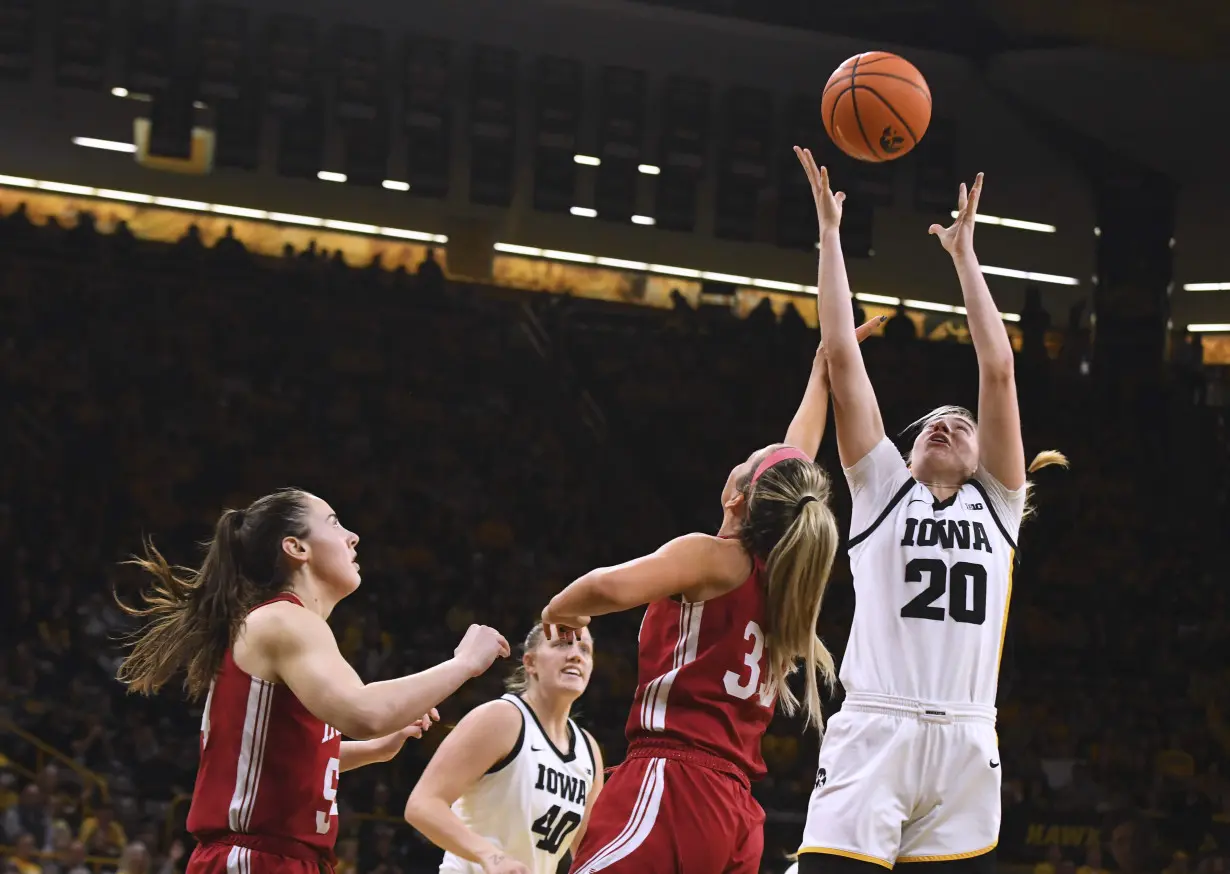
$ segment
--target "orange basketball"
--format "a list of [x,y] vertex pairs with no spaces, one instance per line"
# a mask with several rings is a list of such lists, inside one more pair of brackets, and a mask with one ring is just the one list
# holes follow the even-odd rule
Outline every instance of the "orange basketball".
[[877,162],[892,160],[907,154],[924,136],[931,118],[931,95],[926,80],[912,64],[897,55],[880,51],[861,53],[845,61],[834,71],[823,92],[822,103],[823,122],[830,137],[843,152],[858,160]]

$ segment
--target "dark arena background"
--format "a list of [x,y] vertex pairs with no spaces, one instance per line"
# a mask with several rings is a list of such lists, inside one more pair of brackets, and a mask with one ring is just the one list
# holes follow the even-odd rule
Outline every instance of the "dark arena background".
[[[173,561],[193,563],[219,512],[291,483],[326,497],[363,538],[364,585],[330,620],[345,655],[368,682],[424,668],[446,657],[472,620],[520,640],[552,594],[586,569],[634,558],[686,530],[716,531],[720,488],[731,466],[785,432],[816,346],[814,204],[791,145],[810,146],[849,196],[842,232],[858,309],[892,318],[863,348],[891,435],[940,402],[976,403],[976,370],[956,280],[927,226],[951,215],[959,181],[987,172],[976,246],[1015,346],[1027,453],[1056,446],[1073,467],[1037,475],[1038,516],[1024,528],[998,701],[1004,784],[1000,866],[1040,874],[1222,874],[1230,860],[1230,682],[1227,614],[1230,460],[1226,413],[1230,348],[1229,6],[1188,0],[755,0],[235,0],[0,0],[0,851],[16,874],[182,871],[200,714],[176,695],[129,697],[115,679],[118,635],[128,628],[110,593],[132,594],[140,579],[119,564],[150,534]],[[449,725],[500,690],[501,666],[444,704],[442,726],[396,757],[341,779],[341,874],[434,873],[441,855],[400,818],[408,790]],[[820,89],[847,56],[879,48],[903,54],[928,77],[934,120],[917,150],[889,164],[861,164],[838,154],[820,126]],[[779,715],[763,743],[771,775],[754,789],[768,816],[763,872],[780,874],[798,843],[816,764],[817,735]],[[596,668],[579,717],[617,764],[634,686],[638,611],[596,621]],[[854,604],[847,561],[839,557],[820,631],[840,656]],[[835,441],[827,436],[820,459],[837,474]],[[837,511],[848,521],[848,493],[838,476]]]

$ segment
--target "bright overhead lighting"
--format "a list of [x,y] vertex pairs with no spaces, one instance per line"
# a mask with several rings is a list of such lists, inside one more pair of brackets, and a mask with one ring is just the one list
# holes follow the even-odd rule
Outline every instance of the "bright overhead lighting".
[[869,293],[857,293],[853,296],[859,301],[890,306],[898,306],[901,302],[901,298]]
[[118,86],[112,88],[110,93],[115,97],[124,98],[129,97],[129,92],[127,88]]
[[632,223],[644,226],[652,226],[656,224],[655,218],[650,216],[634,215],[631,218]]
[[108,200],[144,204],[192,212],[207,213],[281,223],[327,228],[344,232],[442,244],[448,244],[448,235],[419,231],[377,226],[369,224],[274,212],[259,209],[138,193],[5,175],[0,175],[0,186],[30,189]]
[[330,171],[321,170],[317,172],[317,177],[320,181],[344,183],[348,180],[346,174]]
[[591,218],[597,217],[597,213],[596,209],[586,207],[574,206],[570,208],[570,212],[573,216]]
[[641,164],[637,166],[639,172],[646,175],[660,175],[661,171],[659,166],[648,164]]
[[107,189],[97,189],[95,193],[98,197],[106,199],[149,204],[154,202],[154,198],[149,195],[123,191]]
[[980,270],[985,274],[1021,279],[1042,283],[1075,286],[1080,285],[1079,280],[1074,277],[1025,271],[1009,268],[996,267],[983,265]]
[[751,284],[756,287],[771,290],[799,293],[815,293],[814,289],[802,284],[762,279],[753,279]]
[[908,308],[912,309],[948,313],[957,313],[960,308],[952,305],[938,303],[913,299],[903,299],[902,303]]
[[609,267],[618,269],[643,272],[648,270],[649,266],[648,262],[635,261],[623,259],[599,257],[595,262],[600,266]]
[[219,214],[247,218],[261,220],[265,220],[269,217],[267,211],[242,207],[213,204],[210,211]]
[[595,264],[597,260],[596,256],[589,255],[556,250],[543,250],[543,257],[549,259],[570,262],[574,263]]
[[[672,266],[553,250],[508,243],[496,242],[493,248],[499,253],[582,264],[590,264],[602,267],[706,281],[722,282],[742,287],[815,295],[818,289],[814,286]],[[962,306],[912,299],[905,299],[904,304],[910,309],[965,315],[967,310]],[[871,293],[858,293],[853,296],[861,302],[895,307],[903,303],[902,298]],[[1002,320],[1019,323],[1021,317],[1015,313],[1000,313]]]
[[714,272],[702,271],[700,278],[705,281],[718,282],[735,285],[749,286],[753,283],[751,277]]
[[1187,331],[1194,333],[1226,333],[1230,332],[1230,323],[1196,323],[1187,325]]
[[35,183],[40,190],[73,195],[93,196],[96,190],[92,187],[72,184],[42,181]]
[[379,229],[376,225],[335,220],[324,220],[323,226],[332,230],[373,235],[378,233]]
[[137,148],[134,144],[117,141],[107,140],[90,137],[74,137],[72,140],[73,144],[83,147],[104,150],[128,153],[136,153]]
[[1188,291],[1230,291],[1230,282],[1204,282],[1202,283],[1189,283],[1182,286],[1183,290]]
[[[975,219],[977,223],[982,223],[1001,226],[1015,229],[1048,233],[1055,233],[1057,230],[1056,226],[1050,224],[1000,217],[989,215],[978,214]],[[954,219],[958,216],[958,211],[952,211],[951,214]]]
[[190,211],[194,211],[205,212],[210,211],[210,205],[205,202],[175,198],[163,197],[154,197],[153,200],[154,205]]
[[543,257],[543,250],[539,248],[518,245],[514,244],[497,242],[494,246],[495,251],[507,254],[511,254],[532,257]]
[[382,187],[386,189],[405,192],[410,190],[410,183],[403,181],[386,179],[382,183]]
[[601,161],[599,157],[577,154],[573,156],[576,164],[596,167],[601,165]]

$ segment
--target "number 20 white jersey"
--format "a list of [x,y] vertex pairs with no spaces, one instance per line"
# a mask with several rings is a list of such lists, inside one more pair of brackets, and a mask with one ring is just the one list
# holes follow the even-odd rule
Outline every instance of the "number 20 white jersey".
[[1011,590],[1015,548],[1025,502],[1025,488],[1011,492],[981,468],[951,499],[938,502],[926,486],[914,480],[894,444],[886,437],[846,472],[853,500],[849,553],[856,597],[854,620],[839,675],[847,695],[885,696],[928,704],[973,704],[994,708]]

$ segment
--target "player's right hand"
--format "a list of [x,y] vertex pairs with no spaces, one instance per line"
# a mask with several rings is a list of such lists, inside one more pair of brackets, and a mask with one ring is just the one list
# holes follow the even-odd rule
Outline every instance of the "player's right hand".
[[507,658],[512,651],[506,639],[495,629],[487,626],[474,624],[469,627],[462,640],[455,650],[455,658],[467,667],[470,677],[479,676],[491,666],[496,658]]
[[501,851],[482,858],[481,864],[485,874],[530,874],[529,868],[523,864],[511,858]]

